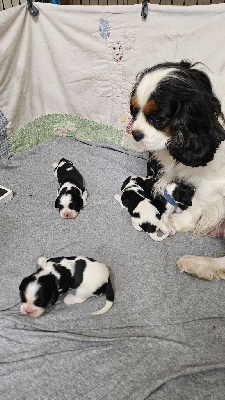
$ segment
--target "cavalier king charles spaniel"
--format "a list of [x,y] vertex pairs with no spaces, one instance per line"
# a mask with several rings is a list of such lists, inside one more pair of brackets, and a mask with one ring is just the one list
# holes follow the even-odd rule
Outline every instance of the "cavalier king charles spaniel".
[[[155,241],[160,241],[166,238],[170,234],[175,233],[169,229],[166,224],[169,216],[174,212],[180,212],[192,204],[192,199],[195,189],[189,185],[179,181],[171,182],[165,189],[163,195],[159,193],[155,193],[154,186],[154,179],[137,176],[129,176],[123,183],[121,188],[122,194],[117,194],[113,197],[118,201],[122,208],[126,208],[131,216],[132,224],[135,229],[139,231],[143,230],[145,232]],[[160,236],[156,233],[160,230],[164,234]]]
[[[192,232],[196,235],[203,235],[209,232],[221,223],[225,218],[225,143],[224,116],[222,112],[220,103],[213,91],[211,83],[207,75],[198,69],[188,61],[182,61],[178,63],[166,62],[146,69],[138,75],[137,80],[132,90],[130,102],[130,109],[133,120],[133,129],[132,134],[135,140],[141,144],[145,150],[150,152],[155,164],[160,164],[159,177],[157,184],[157,190],[162,193],[166,186],[174,180],[179,179],[191,184],[196,188],[195,194],[192,200],[192,205],[180,214],[172,214],[169,218],[168,223],[171,228],[178,232]],[[204,273],[196,269],[196,275],[204,278]],[[188,266],[185,271],[189,272]]]
[[64,298],[64,302],[69,305],[83,302],[91,296],[95,296],[106,295],[106,305],[101,309],[91,314],[98,315],[105,313],[112,307],[114,300],[114,293],[110,278],[109,270],[106,265],[91,258],[81,257],[61,257],[53,258],[39,257],[38,262],[38,271],[23,279],[19,287],[21,302],[21,313],[33,317],[37,317],[41,316],[49,305],[54,305],[60,295],[66,292],[71,288],[76,289],[76,294],[69,294]]

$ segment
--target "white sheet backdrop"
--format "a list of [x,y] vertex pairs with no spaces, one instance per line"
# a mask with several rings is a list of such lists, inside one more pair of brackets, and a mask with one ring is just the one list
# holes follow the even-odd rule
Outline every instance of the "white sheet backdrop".
[[129,94],[136,75],[140,70],[160,62],[187,59],[204,62],[211,71],[201,66],[209,74],[215,86],[216,95],[225,103],[225,55],[224,51],[225,35],[225,4],[186,7],[149,5],[149,12],[146,22],[140,18],[141,6],[60,6],[49,4],[35,3],[40,11],[38,16],[34,18],[28,13],[25,4],[0,12],[0,109],[8,120],[8,132],[9,136],[37,117],[52,113],[71,114],[120,128],[125,127],[129,119]]

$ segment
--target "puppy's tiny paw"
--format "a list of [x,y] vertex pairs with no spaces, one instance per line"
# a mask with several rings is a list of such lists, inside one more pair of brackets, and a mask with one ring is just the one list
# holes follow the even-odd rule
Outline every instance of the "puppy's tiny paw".
[[75,304],[76,300],[76,296],[71,294],[69,295],[68,295],[64,298],[64,302],[68,305],[70,305]]
[[138,224],[132,223],[133,228],[138,231],[142,231],[142,229],[140,225]]

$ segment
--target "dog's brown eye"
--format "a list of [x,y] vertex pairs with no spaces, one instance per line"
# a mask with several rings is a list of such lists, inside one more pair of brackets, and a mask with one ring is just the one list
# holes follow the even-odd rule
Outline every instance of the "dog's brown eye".
[[154,120],[152,116],[147,115],[146,117],[145,115],[147,122],[152,123],[153,123]]

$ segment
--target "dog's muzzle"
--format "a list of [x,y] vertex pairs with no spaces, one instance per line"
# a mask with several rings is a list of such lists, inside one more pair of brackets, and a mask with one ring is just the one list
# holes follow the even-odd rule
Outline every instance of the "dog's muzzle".
[[144,134],[140,131],[133,130],[132,133],[133,137],[137,142],[141,141],[144,137]]

